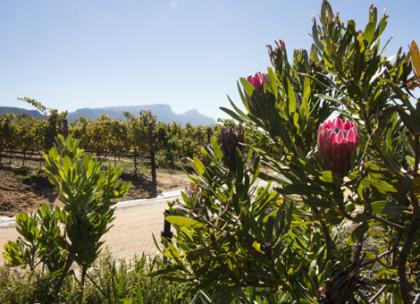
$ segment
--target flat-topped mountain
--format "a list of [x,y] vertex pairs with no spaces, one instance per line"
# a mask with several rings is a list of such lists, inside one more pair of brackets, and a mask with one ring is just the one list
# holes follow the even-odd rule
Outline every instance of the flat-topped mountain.
[[0,106],[0,115],[8,113],[23,114],[33,116],[37,118],[42,118],[43,116],[43,114],[36,110],[30,110],[16,107],[12,107]]
[[[112,118],[120,119],[124,119],[123,112],[129,112],[134,115],[138,115],[140,111],[150,111],[156,116],[158,121],[166,123],[175,122],[184,125],[187,123],[191,123],[193,125],[208,125],[215,124],[215,120],[198,112],[196,109],[190,110],[184,113],[178,114],[173,111],[170,105],[164,104],[153,104],[149,105],[127,106],[120,106],[97,108],[85,108],[77,109],[76,111],[67,113],[69,122],[76,120],[83,116],[84,118],[93,120],[104,114]],[[0,107],[0,115],[8,112],[15,113],[21,113],[38,117],[43,117],[43,114],[36,110],[28,110],[20,108],[6,107]]]

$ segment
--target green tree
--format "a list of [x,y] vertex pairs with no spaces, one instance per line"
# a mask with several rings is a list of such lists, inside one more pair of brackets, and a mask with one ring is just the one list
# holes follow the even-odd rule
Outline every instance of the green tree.
[[[5,153],[12,150],[16,147],[16,139],[17,139],[15,135],[16,129],[15,125],[13,122],[15,115],[9,113],[1,116],[0,117],[0,161],[3,152]],[[9,159],[11,160],[11,158],[9,155]]]

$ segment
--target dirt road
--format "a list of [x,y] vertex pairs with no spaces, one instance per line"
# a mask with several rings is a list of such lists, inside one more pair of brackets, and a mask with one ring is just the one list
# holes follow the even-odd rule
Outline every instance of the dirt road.
[[[141,255],[143,251],[147,254],[156,254],[157,250],[153,241],[152,234],[154,234],[157,240],[160,240],[160,233],[163,228],[163,213],[167,206],[167,200],[157,201],[136,206],[116,209],[115,214],[115,218],[112,229],[104,236],[105,244],[114,258],[130,258],[136,255]],[[7,241],[16,239],[18,234],[13,226],[8,228],[0,228],[0,252],[3,252],[4,245]],[[4,260],[2,255],[0,255],[0,265],[4,265]]]

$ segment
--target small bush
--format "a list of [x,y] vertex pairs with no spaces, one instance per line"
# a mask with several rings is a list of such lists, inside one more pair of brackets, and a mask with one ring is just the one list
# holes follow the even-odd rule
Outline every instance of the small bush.
[[[100,303],[110,304],[129,303],[163,303],[182,303],[177,299],[178,293],[177,284],[152,275],[153,273],[162,269],[163,264],[161,258],[143,255],[130,261],[121,260],[119,261],[113,260],[109,254],[104,254],[87,274],[86,284],[84,288],[83,303],[89,303],[93,304]],[[51,299],[48,283],[49,277],[38,269],[31,271],[18,270],[7,267],[0,267],[0,303],[4,304],[13,303],[54,303],[55,299]],[[59,303],[80,303],[81,288],[75,276],[68,276],[62,290],[62,296]]]

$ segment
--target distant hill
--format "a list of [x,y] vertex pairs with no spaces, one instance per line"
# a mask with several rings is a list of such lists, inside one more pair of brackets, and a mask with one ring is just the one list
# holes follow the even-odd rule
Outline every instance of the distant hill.
[[45,116],[37,110],[30,110],[21,108],[13,107],[8,107],[0,106],[0,115],[8,113],[23,114],[24,114],[36,117],[37,118],[42,118]]
[[[111,118],[124,119],[123,112],[129,112],[134,115],[138,115],[140,111],[150,111],[156,116],[158,121],[166,123],[175,122],[184,125],[189,122],[193,125],[208,125],[215,124],[215,120],[198,112],[198,111],[194,109],[177,115],[168,104],[154,104],[150,105],[128,106],[96,108],[87,108],[77,109],[76,111],[68,113],[69,122],[79,119],[82,116],[87,119],[96,119],[101,115],[105,114],[111,117]],[[35,110],[28,110],[19,108],[5,107],[0,107],[0,115],[7,112],[18,113],[22,113],[35,116],[36,117],[43,117],[41,113]]]

